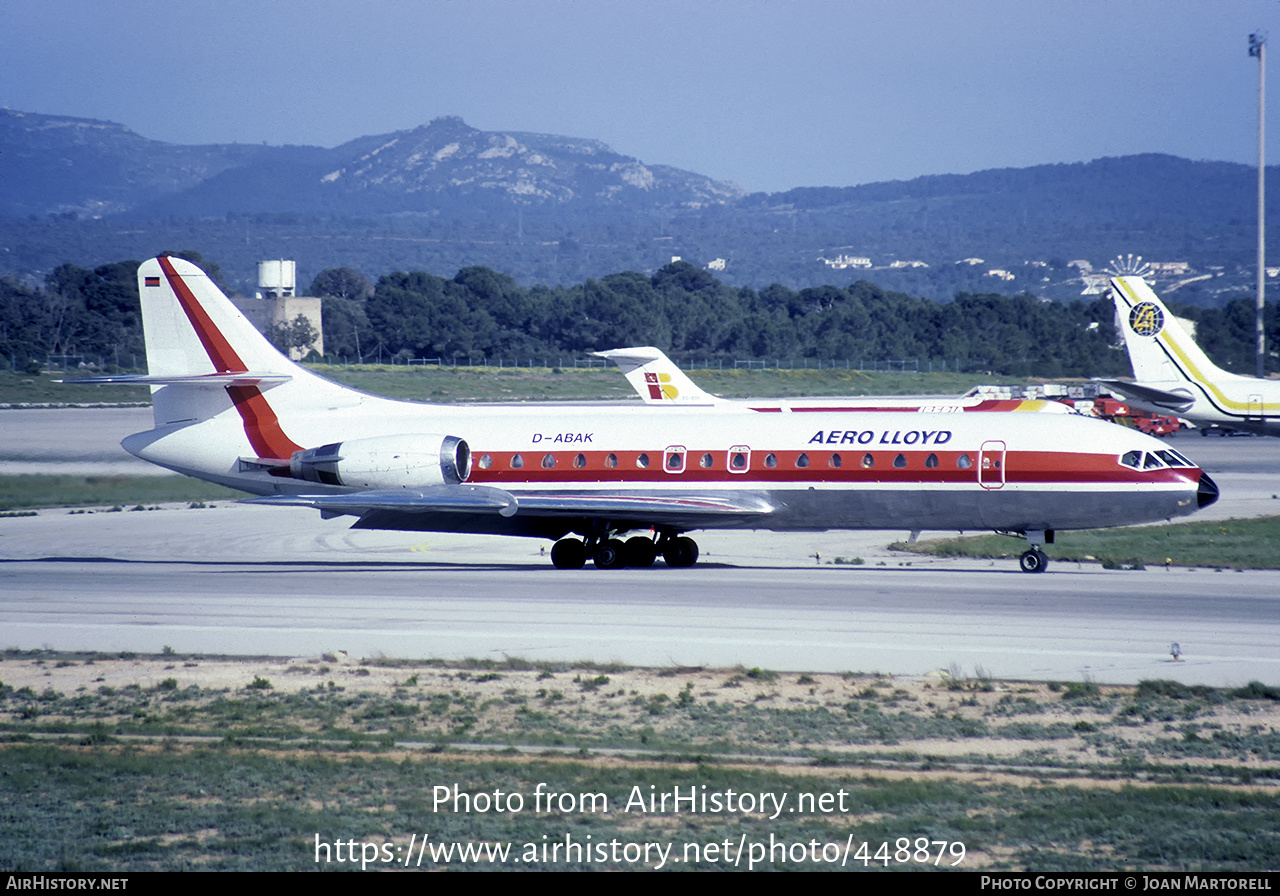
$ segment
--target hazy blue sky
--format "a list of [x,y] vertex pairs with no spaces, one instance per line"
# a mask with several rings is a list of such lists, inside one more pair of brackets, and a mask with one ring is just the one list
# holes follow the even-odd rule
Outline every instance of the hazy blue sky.
[[[1247,56],[1247,35],[1260,27],[1275,34],[1270,94],[1280,100],[1280,0],[845,0],[841,2],[492,0],[271,0],[110,0],[0,0],[0,103],[14,109],[119,121],[145,137],[177,143],[254,142],[335,145],[356,137],[410,128],[442,115],[457,115],[480,129],[530,131],[596,138],[647,163],[674,165],[757,190],[856,183],[1147,152],[1255,163],[1258,62]],[[1280,159],[1280,127],[1272,137],[1270,159]]]

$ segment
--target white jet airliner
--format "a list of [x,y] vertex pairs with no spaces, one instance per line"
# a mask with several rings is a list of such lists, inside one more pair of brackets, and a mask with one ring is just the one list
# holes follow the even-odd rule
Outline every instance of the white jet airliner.
[[155,426],[122,441],[128,452],[169,469],[259,495],[252,503],[313,506],[326,518],[350,514],[359,528],[502,534],[553,539],[552,562],[558,568],[648,566],[660,555],[670,567],[694,565],[699,547],[685,532],[711,528],[783,530],[874,529],[992,529],[1024,536],[1030,544],[1020,563],[1030,573],[1045,569],[1044,545],[1057,529],[1115,526],[1179,517],[1216,500],[1217,488],[1197,466],[1151,437],[1106,422],[1068,415],[828,411],[783,414],[741,406],[711,414],[696,406],[655,410],[646,406],[522,404],[498,407],[417,404],[369,396],[321,378],[278,354],[196,265],[164,256],[141,265],[139,277],[149,374],[95,380],[151,384]]
[[1280,435],[1280,382],[1243,376],[1220,369],[1205,355],[1140,276],[1111,278],[1111,290],[1136,382],[1113,380],[1100,381],[1143,409],[1184,417],[1199,425],[1217,425],[1269,435]]
[[647,346],[624,348],[592,353],[614,362],[645,404],[664,407],[695,406],[717,410],[749,408],[756,411],[808,412],[901,411],[932,413],[1011,411],[1071,414],[1073,410],[1060,402],[1036,399],[1001,399],[978,396],[951,398],[894,398],[878,397],[742,400],[723,399],[705,392],[657,347]]

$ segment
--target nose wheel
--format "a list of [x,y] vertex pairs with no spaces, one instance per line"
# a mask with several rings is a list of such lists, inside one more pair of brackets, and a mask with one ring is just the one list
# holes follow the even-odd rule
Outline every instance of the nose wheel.
[[1021,554],[1019,559],[1021,571],[1031,573],[1040,573],[1044,572],[1048,564],[1048,557],[1041,551],[1037,548],[1032,548]]
[[1029,529],[1025,530],[997,530],[997,534],[1026,539],[1028,549],[1019,556],[1019,564],[1022,571],[1028,573],[1041,573],[1045,571],[1048,565],[1049,559],[1041,549],[1042,545],[1054,543],[1056,533],[1051,529]]

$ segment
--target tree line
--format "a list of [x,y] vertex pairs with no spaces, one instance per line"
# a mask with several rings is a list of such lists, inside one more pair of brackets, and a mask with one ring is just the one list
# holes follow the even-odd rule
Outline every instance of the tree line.
[[[627,271],[570,285],[522,287],[514,278],[487,267],[465,267],[450,279],[419,271],[389,273],[372,282],[351,268],[329,268],[316,277],[309,294],[322,296],[326,352],[350,360],[392,357],[472,360],[570,355],[631,345],[655,345],[678,361],[830,359],[865,361],[915,359],[983,373],[1055,377],[1129,374],[1127,359],[1117,347],[1113,306],[1107,296],[1067,303],[1044,301],[1032,296],[961,292],[945,303],[886,290],[868,281],[795,289],[775,284],[760,290],[725,285],[704,269],[677,261],[649,276]],[[0,355],[6,368],[37,370],[48,355],[88,356],[111,362],[144,355],[135,261],[123,261],[88,270],[68,263],[55,268],[40,289],[9,279],[0,280]],[[1252,308],[1243,298],[1220,309],[1180,308],[1177,312],[1196,319],[1201,344],[1227,369],[1251,370]],[[219,269],[193,253],[178,253],[202,266],[218,281]],[[1268,331],[1275,346],[1276,315],[1270,314]]]

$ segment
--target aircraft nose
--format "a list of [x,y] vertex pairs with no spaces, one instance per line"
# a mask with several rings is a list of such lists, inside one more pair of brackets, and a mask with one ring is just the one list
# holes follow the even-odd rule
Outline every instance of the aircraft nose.
[[1198,507],[1203,508],[1212,504],[1219,498],[1219,489],[1211,478],[1202,471],[1197,492]]

